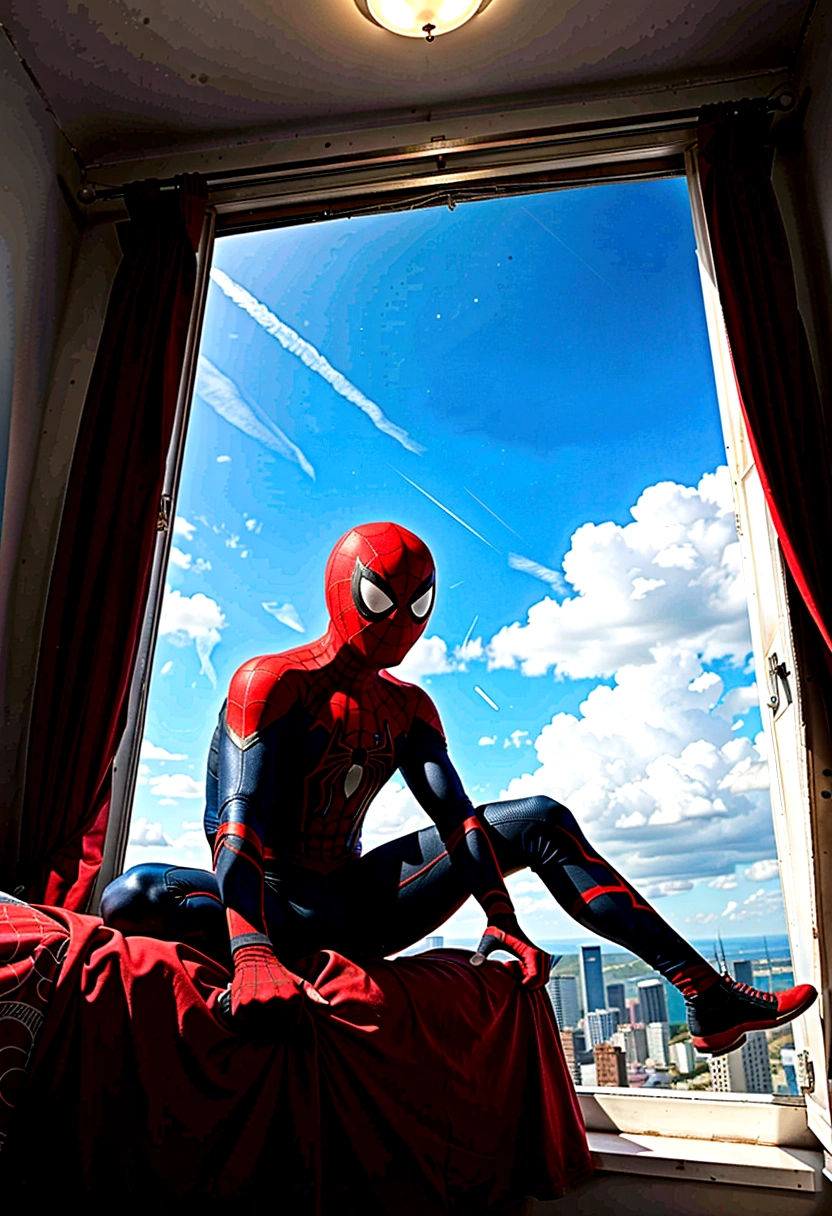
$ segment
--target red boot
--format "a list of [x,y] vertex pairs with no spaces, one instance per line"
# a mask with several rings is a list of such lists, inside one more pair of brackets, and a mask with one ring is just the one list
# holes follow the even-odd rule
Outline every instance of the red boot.
[[688,1023],[694,1047],[701,1052],[717,1057],[743,1046],[748,1031],[770,1029],[787,1023],[807,1010],[817,998],[817,991],[812,985],[804,984],[780,993],[767,993],[723,975],[718,982],[701,994],[687,1001]]

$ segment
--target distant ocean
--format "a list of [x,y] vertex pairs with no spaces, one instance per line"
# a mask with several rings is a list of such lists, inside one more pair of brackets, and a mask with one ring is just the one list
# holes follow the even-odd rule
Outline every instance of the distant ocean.
[[[726,958],[729,963],[735,960],[748,959],[758,963],[766,959],[766,946],[772,963],[782,964],[791,962],[788,938],[784,933],[767,936],[723,937],[722,942]],[[603,939],[587,937],[576,941],[540,939],[537,944],[551,953],[565,956],[579,954],[581,944],[601,944],[602,956],[622,956],[628,953],[618,946]],[[714,959],[716,942],[714,938],[692,939],[692,943],[699,953],[710,960]],[[444,943],[446,947],[475,950],[477,942],[471,939],[445,938]]]

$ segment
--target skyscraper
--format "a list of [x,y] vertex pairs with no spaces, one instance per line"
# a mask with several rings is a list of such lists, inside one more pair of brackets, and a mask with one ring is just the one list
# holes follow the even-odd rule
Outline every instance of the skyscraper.
[[628,1017],[628,1021],[633,1025],[641,1023],[641,1011],[639,1001],[635,998],[627,998],[626,1005]]
[[654,1065],[665,1068],[669,1062],[669,1024],[665,1021],[656,1021],[647,1024],[646,1030],[648,1058],[652,1060]]
[[712,1058],[710,1062],[711,1085],[716,1092],[773,1093],[773,1089],[768,1050],[768,1043],[764,1031],[749,1031],[742,1047],[725,1055]]
[[606,1006],[608,1008],[617,1010],[619,1023],[623,1023],[627,1020],[626,1013],[625,986],[623,983],[618,982],[607,985],[606,990],[607,997]]
[[734,960],[732,963],[733,976],[736,981],[746,983],[753,986],[753,963],[749,960]]
[[577,1027],[580,1016],[577,977],[570,975],[552,975],[547,986],[549,994],[560,1029]]
[[444,937],[440,935],[435,935],[431,936],[428,936],[425,941],[426,949],[442,949],[444,946]]
[[599,1043],[608,1042],[617,1029],[618,1023],[618,1011],[610,1009],[598,1009],[587,1013],[586,1018],[586,1024],[590,1047],[594,1048]]
[[575,1037],[571,1029],[564,1029],[561,1033],[561,1040],[564,1056],[568,1070],[575,1084],[580,1084],[580,1065],[577,1057],[579,1053],[575,1041]]
[[670,1049],[671,1062],[675,1064],[680,1074],[689,1074],[693,1072],[696,1063],[694,1046],[691,1039],[685,1039],[671,1044]]
[[638,997],[640,1005],[642,1021],[646,1024],[664,1022],[669,1022],[668,1012],[663,980],[660,978],[640,980],[638,986]]
[[594,1047],[594,1061],[596,1068],[596,1082],[598,1086],[628,1086],[625,1052],[619,1047],[607,1042],[601,1042]]
[[631,1067],[644,1064],[648,1055],[647,1049],[646,1032],[643,1025],[636,1025],[626,1024],[618,1029],[611,1037],[610,1042],[614,1045],[620,1047],[625,1053],[627,1065]]
[[582,990],[585,1013],[606,1008],[606,1002],[604,989],[602,956],[601,947],[597,945],[581,946],[581,970]]

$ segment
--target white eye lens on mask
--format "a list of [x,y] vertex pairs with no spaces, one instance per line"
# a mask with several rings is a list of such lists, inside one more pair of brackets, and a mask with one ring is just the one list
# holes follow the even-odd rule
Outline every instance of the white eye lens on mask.
[[429,613],[432,607],[435,587],[433,585],[410,605],[411,611],[417,620],[423,620]]
[[393,607],[393,602],[387,594],[367,578],[361,578],[359,586],[359,593],[363,603],[371,614],[378,615],[386,613]]

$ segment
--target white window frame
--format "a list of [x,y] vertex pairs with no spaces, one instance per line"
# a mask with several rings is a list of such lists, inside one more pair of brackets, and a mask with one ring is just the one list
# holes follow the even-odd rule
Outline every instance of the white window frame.
[[[828,1152],[832,1152],[832,1130],[823,1021],[825,991],[822,954],[823,924],[819,914],[815,843],[813,837],[813,793],[805,722],[804,689],[798,668],[789,613],[783,559],[748,438],[721,307],[703,201],[695,146],[687,154],[688,179],[706,317],[732,486],[749,611],[755,665],[760,677],[758,692],[768,756],[773,821],[795,981],[814,984],[822,995],[812,1008],[793,1023],[796,1051],[807,1052],[815,1083],[806,1098],[808,1124]],[[785,663],[788,685],[768,672],[776,656],[776,663]]]
[[[287,163],[247,182],[244,173],[213,199],[200,253],[198,284],[177,419],[165,484],[171,521],[174,513],[216,220],[222,231],[273,227],[275,210],[335,203],[351,196],[386,195],[397,186],[450,193],[521,174],[556,169],[575,176],[559,186],[659,176],[650,166],[665,157],[685,155],[720,410],[728,452],[749,601],[755,661],[760,672],[772,650],[796,672],[779,552],[745,434],[713,274],[696,165],[695,128],[678,121],[622,124],[621,130],[582,131],[580,138],[551,122],[544,135],[503,114],[472,121],[445,124],[448,134],[392,152],[389,132],[356,135],[356,144],[366,152],[365,164],[338,162],[319,167]],[[622,1149],[623,1168],[632,1173],[632,1137],[696,1141],[701,1163],[703,1142],[784,1149],[813,1159],[794,1182],[777,1182],[763,1169],[761,1184],[807,1189],[806,1168],[819,1186],[815,1135],[831,1153],[832,1139],[820,1003],[795,1023],[795,1042],[814,1061],[817,1084],[808,1099],[771,1096],[578,1088],[579,1101],[591,1137],[599,1137],[598,1162],[608,1169],[615,1153],[609,1136],[630,1137]],[[793,701],[774,716],[766,703],[768,691],[760,687],[764,727],[772,761],[772,799],[775,830],[796,979],[822,986],[806,754],[799,683],[792,681]],[[140,656],[131,690],[130,719],[117,758],[113,806],[100,887],[122,869],[146,706],[149,666],[155,646],[170,531],[160,533]],[[647,1150],[636,1153],[644,1172],[662,1174],[665,1167]],[[758,1167],[745,1162],[722,1180],[747,1183]],[[456,157],[460,168],[450,172],[440,163],[445,155]],[[593,171],[606,164],[613,167],[608,178],[598,178]],[[151,167],[140,163],[128,176],[144,176]],[[548,114],[535,112],[535,123],[543,129]],[[261,163],[275,154],[274,145],[261,153]],[[176,167],[206,169],[202,162]]]

